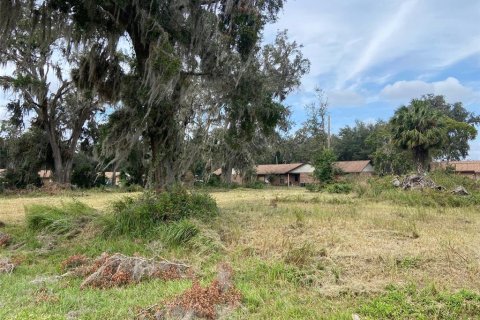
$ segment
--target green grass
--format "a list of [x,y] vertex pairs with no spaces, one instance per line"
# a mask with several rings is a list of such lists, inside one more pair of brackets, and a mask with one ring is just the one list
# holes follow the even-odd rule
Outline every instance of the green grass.
[[477,319],[480,315],[480,295],[471,291],[463,290],[453,293],[443,292],[439,292],[433,287],[428,287],[424,289],[419,289],[412,285],[404,288],[389,286],[386,293],[363,304],[358,310],[359,314],[366,317],[364,319],[426,319]]
[[26,208],[26,220],[28,229],[35,232],[44,231],[48,233],[65,234],[90,222],[95,215],[95,210],[78,201],[74,201],[65,203],[60,206],[38,205],[32,205]]

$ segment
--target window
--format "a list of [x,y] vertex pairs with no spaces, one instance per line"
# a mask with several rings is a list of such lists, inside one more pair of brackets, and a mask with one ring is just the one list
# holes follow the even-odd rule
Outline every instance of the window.
[[294,178],[295,182],[299,182],[299,174],[295,174],[297,175],[294,175]]

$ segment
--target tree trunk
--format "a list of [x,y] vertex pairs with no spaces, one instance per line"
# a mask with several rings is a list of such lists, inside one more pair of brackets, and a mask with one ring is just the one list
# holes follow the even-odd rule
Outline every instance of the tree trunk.
[[113,168],[112,181],[112,187],[116,187],[117,185],[116,177],[117,169],[117,164],[116,161]]
[[423,149],[417,148],[415,149],[414,150],[414,158],[416,165],[417,169],[417,173],[421,175],[428,171],[428,166],[427,162],[429,159],[429,152]]
[[233,169],[230,161],[227,161],[225,165],[223,166],[222,167],[222,182],[226,184],[231,184],[232,182],[232,169]]

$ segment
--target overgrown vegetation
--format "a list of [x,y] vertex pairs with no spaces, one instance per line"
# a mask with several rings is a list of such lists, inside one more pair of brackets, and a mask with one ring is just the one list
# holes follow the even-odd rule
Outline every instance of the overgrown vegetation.
[[[119,235],[144,236],[149,234],[160,228],[164,231],[165,237],[174,242],[181,241],[189,237],[196,232],[195,226],[183,219],[195,217],[199,219],[210,218],[218,215],[218,209],[215,200],[206,194],[194,192],[190,192],[183,188],[179,187],[175,187],[171,191],[163,192],[158,194],[146,192],[137,198],[128,197],[118,201],[112,205],[112,214],[105,219],[105,234],[112,236]],[[163,224],[169,222],[177,222],[166,229]]]
[[[376,201],[387,200],[399,205],[406,205],[414,207],[418,206],[441,207],[452,207],[475,206],[480,205],[480,186],[478,182],[470,178],[442,171],[434,171],[429,174],[430,178],[439,185],[445,188],[445,190],[435,190],[431,189],[415,190],[403,190],[393,187],[392,181],[395,176],[373,177],[365,181],[361,180],[354,183],[353,191],[360,197],[370,198]],[[463,186],[468,190],[470,194],[465,196],[460,196],[456,195],[451,192],[456,186]]]
[[60,235],[66,234],[71,231],[75,232],[80,228],[92,220],[96,215],[96,211],[79,201],[74,201],[65,203],[60,206],[42,205],[32,205],[26,208],[26,220],[28,229],[35,232],[43,232],[52,233]]

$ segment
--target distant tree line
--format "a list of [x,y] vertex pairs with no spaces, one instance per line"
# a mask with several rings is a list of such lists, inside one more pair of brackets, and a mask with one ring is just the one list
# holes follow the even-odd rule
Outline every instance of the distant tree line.
[[[379,120],[374,123],[367,123],[356,120],[355,125],[342,127],[337,134],[332,136],[332,144],[331,148],[336,159],[340,161],[363,160],[371,160],[379,174],[400,174],[412,171],[424,172],[428,170],[430,162],[434,159],[447,161],[462,160],[469,154],[469,141],[475,138],[477,134],[476,126],[480,125],[480,116],[466,110],[460,101],[452,104],[446,102],[443,96],[426,95],[418,99],[413,99],[408,105],[398,108],[392,118],[388,121]],[[281,135],[277,134],[257,158],[257,163],[270,163],[315,162],[317,157],[327,148],[327,140],[325,126],[326,105],[323,96],[319,96],[318,102],[308,106],[307,110],[314,108],[315,112],[308,112],[308,118],[298,130],[290,134]]]

